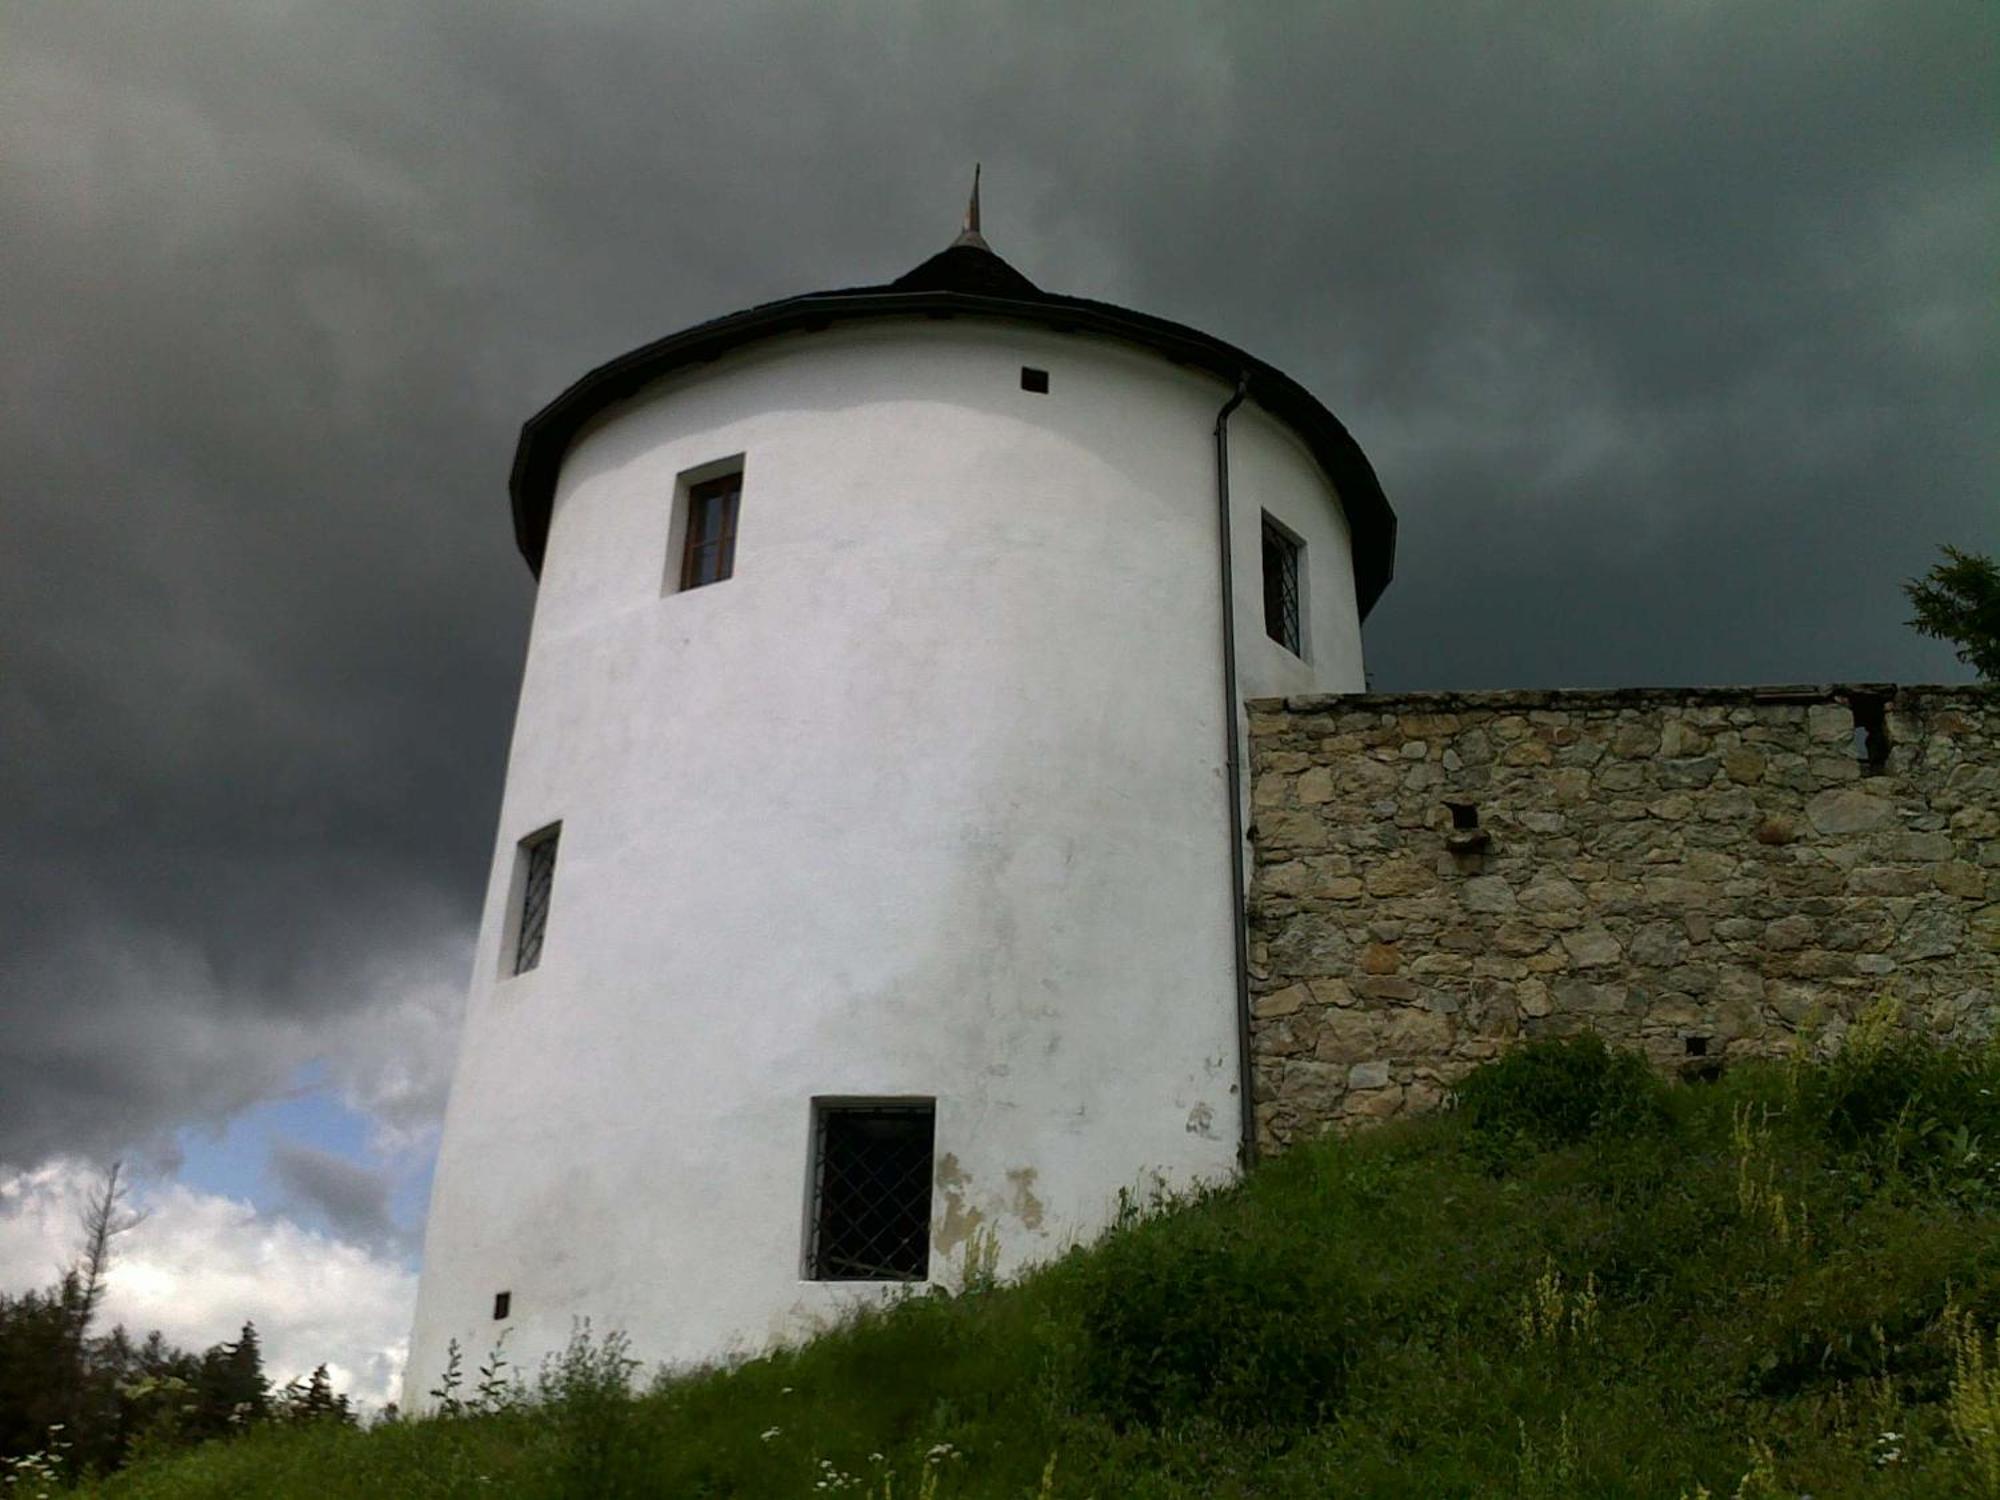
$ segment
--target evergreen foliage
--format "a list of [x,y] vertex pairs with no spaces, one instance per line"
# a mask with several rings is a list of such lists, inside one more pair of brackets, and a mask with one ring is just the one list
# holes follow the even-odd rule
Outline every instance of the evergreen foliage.
[[330,1420],[352,1426],[355,1419],[346,1397],[333,1393],[323,1364],[309,1382],[293,1381],[273,1406],[256,1329],[246,1321],[237,1340],[195,1354],[169,1344],[156,1329],[136,1345],[122,1326],[98,1336],[91,1331],[120,1235],[138,1223],[138,1216],[124,1209],[119,1167],[114,1163],[92,1196],[82,1216],[82,1246],[76,1263],[47,1288],[0,1298],[0,1492],[23,1493],[24,1478],[47,1484],[61,1478],[105,1474],[134,1459],[158,1457],[205,1441],[227,1437],[276,1418],[291,1422]]
[[1923,579],[1908,581],[1903,587],[1916,613],[1908,624],[1923,635],[1953,643],[1959,661],[1973,668],[1982,680],[2000,684],[2000,566],[1993,558],[1944,545],[1944,561],[1933,566]]

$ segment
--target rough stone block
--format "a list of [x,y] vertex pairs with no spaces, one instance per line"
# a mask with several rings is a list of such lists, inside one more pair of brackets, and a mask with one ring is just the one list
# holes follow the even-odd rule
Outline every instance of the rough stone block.
[[1857,787],[1832,789],[1814,796],[1807,804],[1806,814],[1814,829],[1822,835],[1837,836],[1871,832],[1892,824],[1895,819],[1895,806],[1886,798]]
[[1940,862],[1952,859],[1956,852],[1953,841],[1948,835],[1938,832],[1903,832],[1886,836],[1881,842],[1881,852],[1887,859],[1914,862]]
[[1955,897],[1974,900],[1981,899],[1986,892],[1989,882],[1984,872],[1975,865],[1960,860],[1937,866],[1933,873],[1933,880],[1939,890]]
[[1392,1084],[1378,1088],[1356,1088],[1347,1097],[1344,1107],[1345,1117],[1357,1123],[1387,1119],[1404,1112],[1404,1089]]
[[1372,975],[1395,974],[1402,964],[1399,950],[1392,944],[1377,942],[1365,945],[1358,954],[1358,963],[1364,973]]
[[1538,953],[1547,948],[1553,937],[1550,931],[1524,921],[1510,921],[1500,925],[1493,934],[1493,946],[1503,955],[1522,957]]
[[1812,919],[1802,915],[1792,915],[1772,921],[1766,925],[1763,934],[1764,946],[1774,952],[1795,951],[1804,947],[1814,939],[1817,929]]
[[1385,1088],[1391,1081],[1390,1063],[1378,1060],[1353,1064],[1349,1069],[1346,1082],[1350,1090],[1368,1090]]
[[1573,912],[1584,906],[1585,900],[1582,892],[1569,880],[1559,875],[1542,874],[1537,876],[1518,896],[1518,905],[1532,912]]
[[1390,976],[1364,976],[1351,981],[1351,987],[1361,999],[1402,1003],[1412,1003],[1423,999],[1423,989],[1408,979]]
[[1381,1046],[1390,1060],[1407,1061],[1443,1055],[1452,1043],[1452,1028],[1445,1018],[1432,1012],[1415,1009],[1403,1009],[1387,1017],[1381,1036]]
[[1705,753],[1710,747],[1711,742],[1708,735],[1685,719],[1669,717],[1663,725],[1659,754],[1670,759],[1693,757]]
[[1858,867],[1848,875],[1846,889],[1851,894],[1865,896],[1911,895],[1932,889],[1932,873],[1928,869],[1887,866]]
[[1385,861],[1371,869],[1363,879],[1367,894],[1377,897],[1407,896],[1429,890],[1437,884],[1437,877],[1427,866],[1414,858],[1400,856]]
[[1252,1004],[1252,1016],[1258,1019],[1273,1019],[1294,1014],[1312,997],[1305,984],[1293,984],[1273,993],[1257,998]]
[[1618,940],[1602,927],[1598,926],[1562,934],[1561,941],[1573,964],[1579,968],[1601,967],[1618,964],[1624,955]]
[[1323,1006],[1349,1007],[1355,1004],[1355,997],[1345,980],[1335,977],[1315,977],[1306,982],[1315,1002]]
[[1765,768],[1765,758],[1752,748],[1740,747],[1725,752],[1720,758],[1722,769],[1729,779],[1740,784],[1753,785],[1762,780]]
[[1612,737],[1610,747],[1613,756],[1623,760],[1633,760],[1653,757],[1659,754],[1663,734],[1659,727],[1642,723],[1626,723],[1620,725]]
[[1487,875],[1469,878],[1464,882],[1460,895],[1461,903],[1468,912],[1499,915],[1512,913],[1518,906],[1513,890],[1503,878]]

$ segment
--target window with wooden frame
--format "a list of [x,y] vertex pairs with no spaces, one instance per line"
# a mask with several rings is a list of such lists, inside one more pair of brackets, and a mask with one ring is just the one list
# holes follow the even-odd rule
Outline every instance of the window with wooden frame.
[[741,469],[687,486],[684,529],[678,588],[682,591],[725,580],[732,577],[742,479]]
[[1264,612],[1267,635],[1295,655],[1303,657],[1301,561],[1304,547],[1299,539],[1266,513],[1262,519],[1262,557]]
[[808,1279],[830,1281],[921,1281],[928,1277],[935,1123],[934,1100],[856,1101],[815,1100],[806,1272]]

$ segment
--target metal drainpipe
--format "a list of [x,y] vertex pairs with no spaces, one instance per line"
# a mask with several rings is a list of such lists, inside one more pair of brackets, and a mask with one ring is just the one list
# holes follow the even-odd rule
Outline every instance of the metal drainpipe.
[[1214,431],[1219,538],[1223,665],[1224,669],[1225,789],[1227,794],[1237,1023],[1239,1049],[1240,1165],[1247,1170],[1257,1160],[1257,1145],[1251,1028],[1242,798],[1242,781],[1233,590],[1233,554],[1229,488],[1227,425],[1229,417],[1248,395],[1248,372],[1240,375],[1234,392],[1218,412]]

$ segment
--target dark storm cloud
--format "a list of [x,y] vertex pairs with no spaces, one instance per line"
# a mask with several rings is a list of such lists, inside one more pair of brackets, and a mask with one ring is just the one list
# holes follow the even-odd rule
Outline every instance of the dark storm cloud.
[[347,1159],[294,1141],[281,1139],[273,1143],[269,1157],[272,1171],[288,1201],[322,1216],[339,1237],[374,1249],[395,1244],[402,1237],[389,1212],[387,1178]]
[[969,162],[985,159],[989,238],[1036,281],[1175,317],[1245,344],[1316,389],[1368,449],[1403,520],[1398,576],[1368,630],[1378,687],[1959,676],[1947,652],[1904,631],[1898,581],[1926,567],[1936,541],[1998,545],[1992,249],[2000,223],[1993,10],[1982,4],[1650,7],[862,5],[68,2],[13,8],[0,80],[4,534],[0,539],[0,790],[12,824],[0,881],[0,1160],[109,1147],[183,1119],[226,1114],[316,1054],[405,1128],[435,1110],[446,1002],[469,948],[533,589],[511,546],[502,485],[517,423],[588,365],[674,327],[776,295],[891,277],[950,237]]

